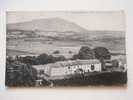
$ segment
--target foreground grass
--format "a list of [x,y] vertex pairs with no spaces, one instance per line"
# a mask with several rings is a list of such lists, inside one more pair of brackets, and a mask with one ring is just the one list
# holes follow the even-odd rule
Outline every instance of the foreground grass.
[[125,85],[127,82],[127,72],[110,72],[112,73],[107,72],[105,73],[98,74],[87,76],[82,75],[78,76],[77,75],[70,77],[72,78],[63,79],[59,79],[53,80],[54,87],[55,86],[90,86],[88,85],[97,86],[103,85],[108,86],[116,86]]

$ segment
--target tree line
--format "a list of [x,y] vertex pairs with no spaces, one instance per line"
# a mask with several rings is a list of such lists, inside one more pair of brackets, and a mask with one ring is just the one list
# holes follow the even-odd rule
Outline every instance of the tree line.
[[37,77],[37,72],[33,67],[32,69],[32,65],[36,65],[52,63],[59,61],[71,60],[82,59],[100,59],[98,60],[103,61],[103,59],[110,59],[111,57],[111,55],[108,49],[103,47],[97,47],[93,49],[90,48],[86,46],[82,46],[84,47],[81,47],[78,53],[72,56],[72,58],[68,59],[67,59],[63,56],[54,57],[53,55],[49,55],[45,53],[43,54],[38,55],[40,56],[32,56],[20,57],[16,56],[15,60],[10,57],[9,56],[6,60],[6,85],[9,86],[35,86],[35,82],[37,78],[36,75]]
[[[38,56],[27,56],[23,57],[19,56],[21,57],[16,56],[15,60],[18,61],[19,61],[26,64],[35,65],[45,64],[52,63],[59,61],[71,60],[82,59],[99,59],[101,61],[104,59],[109,59],[111,58],[111,54],[107,48],[103,47],[97,47],[93,49],[90,48],[86,46],[82,46],[79,51],[78,54],[74,54],[71,58],[67,59],[65,56],[61,55],[57,57],[53,56],[54,55],[49,55],[45,53],[41,54]],[[12,58],[8,57],[7,60],[8,61],[12,61]]]

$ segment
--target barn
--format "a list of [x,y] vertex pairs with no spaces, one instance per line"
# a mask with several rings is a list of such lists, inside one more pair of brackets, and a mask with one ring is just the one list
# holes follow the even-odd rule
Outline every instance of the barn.
[[50,76],[61,76],[70,75],[78,73],[93,72],[101,72],[101,70],[102,70],[100,61],[96,59],[92,59],[88,60],[74,60],[62,61],[54,63],[43,65],[36,65],[32,67],[37,68],[35,69],[39,70],[39,74],[41,72],[44,72],[45,75]]

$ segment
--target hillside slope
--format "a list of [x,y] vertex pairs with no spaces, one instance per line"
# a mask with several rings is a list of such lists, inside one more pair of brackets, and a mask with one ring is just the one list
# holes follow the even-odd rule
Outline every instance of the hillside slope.
[[87,32],[87,30],[72,22],[59,18],[49,18],[45,19],[39,19],[26,22],[18,23],[11,24],[7,24],[7,30],[19,30],[32,31],[30,30],[35,31],[35,30],[42,31],[49,31],[64,32],[72,32],[70,31],[75,32]]

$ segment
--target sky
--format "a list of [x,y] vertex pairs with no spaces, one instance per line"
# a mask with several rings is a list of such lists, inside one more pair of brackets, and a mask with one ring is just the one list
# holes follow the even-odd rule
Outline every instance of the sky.
[[54,18],[56,17],[64,19],[75,23],[88,30],[103,30],[120,31],[125,31],[126,26],[124,25],[126,24],[125,21],[125,13],[122,11],[117,11],[101,12],[96,12],[98,11],[92,12],[85,12],[81,11],[75,12],[71,11],[71,12],[56,11],[52,12],[53,11],[47,12],[40,11],[34,12],[29,12],[19,11],[17,12],[13,11],[11,12],[7,12],[7,23],[15,23],[29,21],[36,19]]

